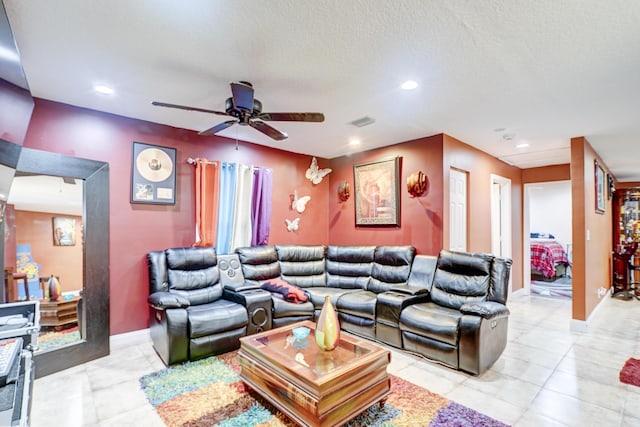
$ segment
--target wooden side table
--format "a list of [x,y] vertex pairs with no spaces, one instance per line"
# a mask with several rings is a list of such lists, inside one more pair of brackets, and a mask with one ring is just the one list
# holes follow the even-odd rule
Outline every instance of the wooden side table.
[[41,300],[40,305],[40,312],[41,316],[40,323],[42,327],[52,327],[57,330],[61,329],[65,326],[78,322],[77,304],[81,297],[76,297],[66,302],[62,297],[57,301]]

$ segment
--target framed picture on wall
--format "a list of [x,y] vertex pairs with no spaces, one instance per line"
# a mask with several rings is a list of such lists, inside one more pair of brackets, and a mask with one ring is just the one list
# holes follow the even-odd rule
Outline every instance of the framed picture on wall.
[[137,142],[133,142],[132,161],[131,190],[131,203],[166,204],[175,204],[176,200],[175,190],[176,184],[176,173],[175,169],[176,153],[175,149]]
[[606,198],[605,175],[604,169],[600,166],[597,160],[594,161],[595,167],[595,209],[596,213],[604,213],[605,211]]
[[400,225],[400,202],[399,179],[399,156],[390,159],[354,165],[355,209],[355,218],[356,226]]
[[75,246],[76,242],[76,221],[74,218],[62,217],[52,217],[53,231],[53,242],[54,246]]

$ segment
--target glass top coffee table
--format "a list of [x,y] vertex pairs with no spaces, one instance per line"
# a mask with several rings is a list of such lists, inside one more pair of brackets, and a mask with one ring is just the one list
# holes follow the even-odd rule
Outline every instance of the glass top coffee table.
[[[335,426],[346,422],[375,403],[383,400],[390,393],[390,381],[386,369],[390,359],[390,352],[368,341],[341,334],[338,347],[331,351],[323,351],[315,343],[313,322],[305,321],[241,338],[241,346],[239,351],[240,377],[258,393],[297,423],[310,426]],[[296,339],[291,330],[302,326],[310,329],[309,335],[303,339]]]

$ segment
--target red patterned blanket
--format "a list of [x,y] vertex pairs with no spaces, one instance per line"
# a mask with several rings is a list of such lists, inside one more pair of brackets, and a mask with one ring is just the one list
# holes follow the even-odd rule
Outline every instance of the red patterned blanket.
[[556,242],[531,242],[531,268],[541,272],[543,276],[549,278],[555,276],[555,265],[564,263],[563,264],[568,265],[569,263],[566,253],[562,245]]

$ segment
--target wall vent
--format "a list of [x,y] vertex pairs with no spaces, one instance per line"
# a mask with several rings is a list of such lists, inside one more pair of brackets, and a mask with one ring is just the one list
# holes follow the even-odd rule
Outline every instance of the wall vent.
[[375,122],[374,118],[367,116],[362,117],[351,122],[348,123],[352,125],[353,125],[357,127],[363,127],[371,124]]

